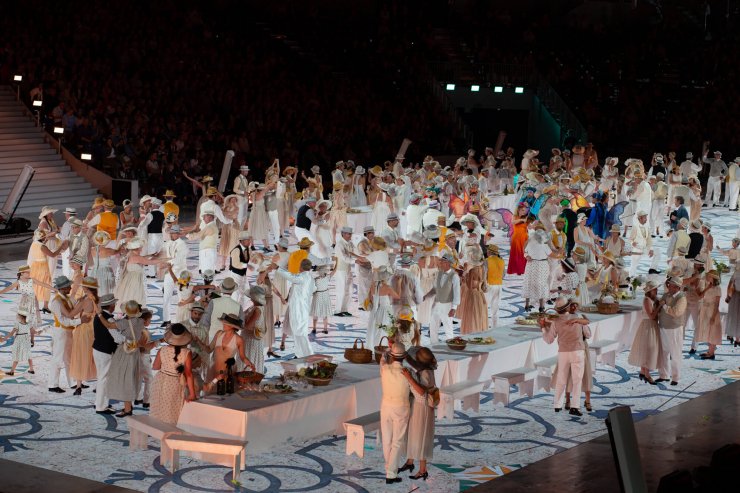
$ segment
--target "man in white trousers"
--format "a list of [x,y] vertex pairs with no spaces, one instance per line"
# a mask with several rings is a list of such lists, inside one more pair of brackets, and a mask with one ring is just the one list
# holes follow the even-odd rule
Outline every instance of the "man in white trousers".
[[[629,240],[632,250],[631,261],[628,275],[632,279],[637,273],[637,268],[641,260],[646,254],[652,259],[654,255],[651,233],[648,224],[648,214],[643,210],[638,210],[636,215],[637,219],[630,232]],[[654,269],[653,264],[650,269]]]
[[[60,241],[70,240],[71,234],[72,224],[71,220],[76,219],[76,209],[67,207],[64,212],[66,222],[60,227],[60,232],[58,237]],[[61,254],[62,262],[62,274],[70,278],[72,275],[72,271],[69,265],[70,257],[68,251]]]
[[457,307],[460,303],[460,279],[456,272],[451,268],[454,259],[449,252],[445,252],[440,258],[439,265],[439,271],[435,280],[434,286],[430,292],[425,294],[425,297],[430,296],[434,296],[434,303],[432,307],[430,326],[430,338],[432,343],[437,343],[439,340],[439,331],[440,325],[444,326],[446,339],[454,337],[453,331],[452,318],[455,316]]
[[658,383],[668,381],[670,375],[672,387],[678,385],[680,374],[680,368],[682,359],[683,327],[685,323],[685,315],[687,307],[687,300],[683,290],[683,277],[673,277],[668,279],[665,286],[667,291],[660,300],[657,306],[658,312],[658,324],[660,335],[661,349],[658,362],[659,378],[654,381]]
[[[170,227],[169,233],[170,239],[165,244],[165,254],[169,259],[167,262],[168,270],[171,270],[175,277],[179,277],[184,271],[187,271],[187,263],[188,247],[186,242],[182,239],[180,226],[176,224]],[[163,294],[162,317],[163,319],[162,328],[170,323],[170,308],[173,295],[177,287],[176,281],[169,272],[165,272],[163,284]]]
[[109,325],[114,323],[113,311],[118,300],[111,294],[103,294],[99,300],[100,312],[97,313],[93,322],[94,338],[92,346],[97,378],[97,383],[95,391],[95,411],[99,414],[114,414],[116,411],[109,406],[109,400],[107,396],[107,381],[112,355],[116,351],[117,345],[112,334],[110,329],[104,324],[103,320],[107,321]]
[[585,366],[585,350],[584,339],[590,338],[589,320],[572,312],[571,307],[576,303],[572,300],[564,297],[559,297],[555,303],[555,310],[560,316],[556,319],[541,318],[540,322],[545,342],[551,345],[557,338],[558,344],[558,372],[556,376],[556,381],[554,399],[554,409],[556,413],[562,409],[567,385],[567,378],[570,373],[572,386],[570,415],[581,416],[580,407],[580,402],[582,382]]
[[[75,327],[81,324],[80,318],[73,314],[74,302],[69,296],[71,290],[72,282],[65,276],[59,276],[54,281],[54,287],[58,293],[49,301],[49,309],[54,317],[54,325],[50,330],[52,338],[52,356],[49,364],[48,391],[56,393],[64,393],[65,391],[59,387],[59,374],[64,367],[69,372],[72,348],[72,335]],[[67,380],[70,387],[75,385],[67,372]]]
[[740,194],[740,157],[736,157],[729,166],[727,177],[726,200],[726,204],[730,209],[732,211],[738,211],[738,198]]
[[386,484],[398,483],[402,481],[398,474],[401,457],[406,448],[406,440],[410,410],[410,388],[408,370],[403,367],[402,363],[406,356],[406,349],[402,343],[396,342],[381,359],[380,372],[382,391],[382,397],[380,411],[380,423],[386,474]]
[[314,354],[311,344],[308,337],[312,296],[316,289],[315,281],[310,272],[313,266],[312,260],[306,259],[301,260],[299,274],[293,274],[284,268],[280,268],[273,257],[272,269],[277,269],[275,274],[286,279],[291,285],[288,297],[288,303],[287,312],[283,324],[284,333],[293,337],[295,356],[299,358]]
[[201,223],[196,225],[196,229],[187,234],[187,239],[199,241],[198,249],[199,257],[199,272],[204,272],[208,270],[216,271],[216,249],[219,233],[217,225],[215,221],[215,211],[204,204],[201,208]]
[[721,159],[723,154],[719,151],[715,151],[713,159],[708,158],[706,154],[702,157],[702,162],[709,164],[709,174],[705,198],[706,206],[713,207],[715,203],[719,203],[722,191],[722,183],[728,170],[726,163]]
[[351,295],[353,283],[353,275],[352,268],[354,249],[354,244],[351,242],[353,231],[351,227],[346,226],[341,229],[340,236],[335,246],[335,253],[337,260],[337,264],[335,276],[336,302],[335,306],[336,310],[335,316],[344,317],[352,315],[348,311],[348,307],[351,300]]

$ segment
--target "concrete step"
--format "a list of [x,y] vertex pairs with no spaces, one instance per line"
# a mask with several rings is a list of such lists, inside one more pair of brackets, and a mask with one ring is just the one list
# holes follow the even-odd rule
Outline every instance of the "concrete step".
[[14,122],[16,121],[6,122],[0,120],[0,132],[13,130],[17,128],[34,128],[35,126],[33,121],[29,118],[22,121]]
[[64,204],[68,201],[74,201],[88,193],[94,194],[96,192],[89,184],[68,184],[66,189],[53,191],[53,193],[44,189],[43,187],[32,188],[30,185],[23,198],[22,203],[32,200],[38,200],[42,202],[52,202],[56,204]]
[[34,131],[24,132],[16,132],[0,133],[0,145],[19,143],[17,144],[43,142],[43,133],[39,128]]
[[20,114],[22,115],[10,116],[6,116],[0,117],[0,122],[5,123],[20,122],[24,122],[29,121],[29,118]]
[[[45,174],[36,173],[33,178],[29,187],[42,188],[50,192],[62,189],[69,186],[85,185],[89,185],[81,176],[68,176],[70,171]],[[14,178],[0,181],[0,195],[9,193],[15,182]]]
[[52,159],[55,156],[59,156],[56,149],[49,147],[48,149],[40,150],[30,153],[23,151],[6,151],[4,152],[0,151],[0,164],[17,162],[22,161],[39,161]]
[[0,167],[0,177],[16,177],[26,164],[34,168],[37,174],[49,173],[57,171],[63,171],[67,172],[71,170],[63,160],[50,160],[46,161],[25,161],[18,163],[8,164]]
[[42,141],[40,142],[19,144],[7,144],[1,141],[0,142],[0,153],[4,152],[15,151],[26,151],[30,155],[39,150],[45,151],[49,149],[49,145]]

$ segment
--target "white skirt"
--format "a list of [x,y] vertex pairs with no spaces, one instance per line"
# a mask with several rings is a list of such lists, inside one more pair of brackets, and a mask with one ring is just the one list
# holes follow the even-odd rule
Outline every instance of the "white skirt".
[[549,298],[549,284],[548,280],[549,274],[549,265],[547,260],[533,260],[527,262],[524,275],[522,287],[522,296],[531,300],[545,299]]

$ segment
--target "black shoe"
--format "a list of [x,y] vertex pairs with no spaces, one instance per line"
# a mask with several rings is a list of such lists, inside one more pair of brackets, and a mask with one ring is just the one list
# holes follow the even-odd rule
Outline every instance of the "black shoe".
[[76,388],[74,392],[73,391],[73,395],[80,396],[82,392],[82,388]]
[[162,322],[160,326],[161,327],[165,327],[171,323],[168,319],[167,321]]
[[[85,389],[89,388],[89,386],[84,384],[84,383],[79,386],[83,389]],[[70,387],[70,389],[75,389],[77,388],[75,385],[74,387]]]
[[279,358],[282,357],[278,354],[272,351],[268,351],[267,354],[267,356],[274,358]]
[[649,268],[648,274],[659,274],[662,272],[651,268],[650,270]]
[[402,478],[398,477],[394,478],[385,478],[386,484],[390,484],[399,483],[402,481]]
[[696,353],[696,349],[695,348],[691,348],[688,354],[692,355]]
[[346,316],[342,313],[344,312],[338,312],[333,314],[335,315],[333,316],[338,317],[342,317]]
[[659,383],[668,381],[668,379],[666,378],[659,378],[654,380],[656,384]]
[[53,387],[55,388],[51,388],[47,389],[51,392],[58,393],[63,393],[67,392],[59,387]]
[[142,405],[144,409],[149,409],[150,407],[150,403],[144,402]]
[[43,308],[40,310],[43,314],[44,313],[50,314],[52,312],[47,308]]
[[639,380],[642,381],[646,380],[645,375],[641,373],[639,373]]
[[111,408],[108,408],[102,411],[96,411],[96,414],[104,415],[108,415],[115,414],[116,412],[115,410]]
[[35,371],[33,370],[28,370],[27,373],[31,374],[35,374]]
[[317,332],[316,329],[313,329],[311,333],[312,335],[316,335]]
[[416,466],[412,463],[410,464],[404,464],[402,467],[398,468],[397,473],[401,473],[408,470],[409,471],[413,471],[415,467]]
[[341,312],[343,313],[345,317],[350,317],[354,316],[350,313],[345,311],[346,312]]
[[134,403],[134,405],[138,405],[143,404],[144,401],[142,400],[135,400]]
[[575,408],[571,408],[569,412],[570,415],[578,416],[582,416],[582,412],[579,409]]
[[561,411],[561,408],[554,408],[554,410],[556,413]]
[[409,476],[410,479],[415,480],[421,479],[425,481],[427,480],[428,476],[429,476],[428,471],[423,472],[425,473],[421,473],[414,476]]
[[321,332],[324,334],[328,334],[328,330],[325,329]]
[[677,386],[678,384],[678,382],[676,381],[671,381],[670,384],[672,386]]
[[704,353],[699,357],[703,360],[715,360],[715,355],[708,355],[708,353]]
[[131,411],[126,412],[125,410],[122,410],[115,415],[117,418],[121,418],[133,415],[133,410]]

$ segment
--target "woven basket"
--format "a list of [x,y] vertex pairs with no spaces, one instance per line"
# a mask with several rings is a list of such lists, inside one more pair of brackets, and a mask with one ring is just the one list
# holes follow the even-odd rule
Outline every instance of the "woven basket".
[[[366,364],[371,362],[373,358],[373,352],[369,349],[364,349],[364,341],[359,338],[355,339],[355,340],[352,348],[346,348],[344,352],[344,358],[348,361],[352,363],[359,364]],[[360,341],[361,346],[359,349],[357,346],[357,341]]]
[[383,336],[380,340],[380,344],[374,347],[374,351],[375,361],[379,364],[383,355],[389,348],[389,346],[383,346],[382,343],[383,339],[388,340],[387,336]]
[[236,372],[235,375],[238,385],[256,384],[260,383],[264,377],[264,374],[248,371],[244,371],[240,372]]
[[330,384],[332,380],[331,378],[323,378],[305,377],[305,380],[309,383],[314,386],[326,386]]
[[598,302],[597,305],[597,309],[598,313],[606,315],[614,314],[618,312],[620,307],[618,303],[613,303],[609,304]]

